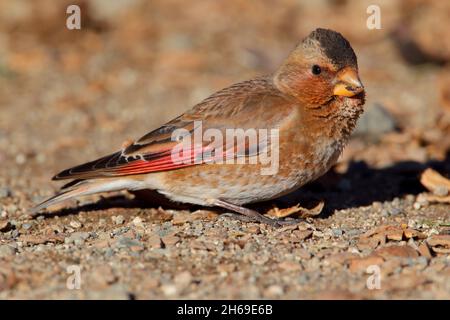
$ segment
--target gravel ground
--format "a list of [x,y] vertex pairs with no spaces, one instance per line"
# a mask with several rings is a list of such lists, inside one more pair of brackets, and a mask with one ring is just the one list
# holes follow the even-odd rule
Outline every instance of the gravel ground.
[[[135,1],[128,6],[122,2],[89,1],[82,4],[82,31],[69,31],[64,27],[65,2],[45,1],[36,2],[18,1],[0,2],[0,158],[2,165],[0,169],[0,299],[163,299],[167,298],[208,299],[215,298],[234,299],[367,299],[450,299],[450,203],[426,200],[429,194],[418,179],[425,168],[432,167],[445,176],[450,173],[450,45],[448,41],[448,19],[436,19],[450,12],[448,1],[430,1],[424,10],[423,1],[390,1],[382,5],[383,29],[372,31],[365,27],[367,1],[325,1],[312,4],[287,0],[278,2],[216,1],[195,1],[183,8],[177,1]],[[116,150],[127,138],[135,138],[178,114],[221,87],[273,70],[300,38],[318,25],[339,30],[349,38],[358,55],[361,75],[368,94],[366,113],[338,164],[326,176],[294,193],[276,201],[255,205],[260,212],[297,205],[311,207],[319,200],[325,200],[324,212],[297,225],[276,229],[268,226],[232,220],[221,211],[197,207],[178,207],[144,193],[132,194],[125,192],[88,197],[55,208],[50,213],[33,218],[26,212],[33,204],[53,194],[60,185],[48,180],[57,171]]]

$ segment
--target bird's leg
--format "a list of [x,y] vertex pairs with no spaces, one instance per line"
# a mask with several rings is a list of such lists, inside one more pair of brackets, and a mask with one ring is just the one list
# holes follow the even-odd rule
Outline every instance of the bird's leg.
[[262,215],[256,211],[243,207],[239,206],[223,200],[215,200],[213,204],[220,207],[231,210],[240,214],[244,216],[238,220],[249,221],[255,221],[273,226],[274,227],[280,227],[286,225],[295,224],[303,220],[296,219],[290,220],[286,220],[272,219]]

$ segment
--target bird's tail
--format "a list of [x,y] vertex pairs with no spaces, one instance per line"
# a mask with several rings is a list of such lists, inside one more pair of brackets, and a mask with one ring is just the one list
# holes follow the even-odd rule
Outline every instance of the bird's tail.
[[62,188],[60,192],[39,204],[30,210],[30,214],[37,214],[42,210],[46,208],[56,204],[76,197],[89,195],[97,193],[123,190],[132,187],[129,180],[123,179],[103,179],[99,180],[97,179],[95,180],[82,180],[71,183]]

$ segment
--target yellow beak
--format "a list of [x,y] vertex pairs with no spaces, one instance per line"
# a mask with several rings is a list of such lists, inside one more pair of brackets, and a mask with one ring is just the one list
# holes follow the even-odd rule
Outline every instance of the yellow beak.
[[346,68],[339,72],[336,78],[337,82],[334,87],[333,94],[338,96],[342,96],[351,97],[361,92],[365,89],[362,84],[356,71],[352,68]]

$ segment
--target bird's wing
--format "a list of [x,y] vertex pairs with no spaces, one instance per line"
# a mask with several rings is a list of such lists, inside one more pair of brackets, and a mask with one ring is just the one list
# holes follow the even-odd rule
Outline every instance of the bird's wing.
[[[120,151],[96,160],[65,170],[53,177],[54,180],[69,179],[87,179],[131,175],[170,170],[235,157],[256,155],[269,146],[271,139],[271,129],[279,129],[295,111],[295,103],[289,100],[274,88],[270,80],[264,79],[257,79],[236,84],[232,86],[217,92],[197,105],[189,111],[147,134]],[[248,136],[236,134],[229,142],[227,138],[228,130],[238,129],[245,133],[249,129],[255,129],[257,145],[250,143]],[[221,134],[224,139],[215,139],[215,133]],[[263,135],[259,129],[267,130]],[[201,139],[205,136],[209,135],[209,139]]]

